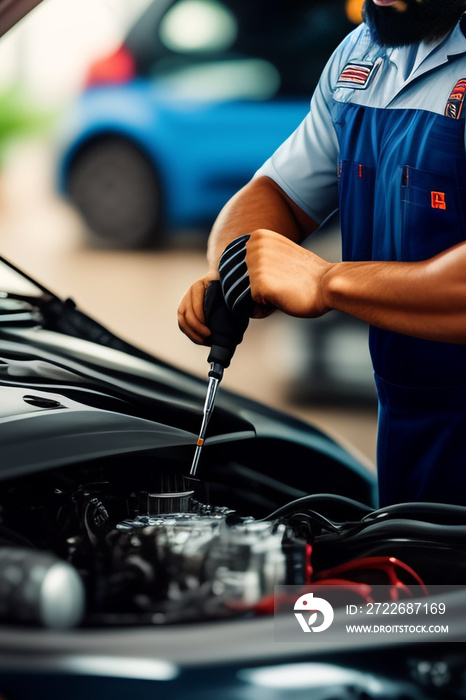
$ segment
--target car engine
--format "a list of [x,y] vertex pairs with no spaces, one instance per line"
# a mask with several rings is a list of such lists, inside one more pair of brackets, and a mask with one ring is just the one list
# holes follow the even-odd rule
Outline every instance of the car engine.
[[[118,611],[121,620],[126,619],[134,624],[136,614],[140,621],[163,623],[179,620],[213,618],[250,611],[261,598],[272,593],[276,583],[305,583],[306,543],[298,538],[288,525],[275,521],[258,521],[229,509],[201,504],[192,497],[193,491],[185,490],[188,479],[182,478],[177,481],[182,491],[175,492],[176,482],[166,492],[138,494],[137,514],[116,524],[112,523],[102,502],[92,497],[86,501],[83,510],[83,519],[89,542],[94,548],[95,581],[95,603],[102,620]],[[79,545],[72,560],[81,555]]]
[[127,490],[118,478],[81,485],[74,484],[68,473],[59,470],[52,475],[16,480],[8,485],[2,509],[3,522],[0,526],[0,618],[55,627],[70,626],[85,620],[86,624],[161,624],[185,620],[210,619],[251,612],[259,600],[272,593],[275,584],[305,584],[307,544],[287,523],[277,520],[256,520],[229,508],[203,504],[195,497],[201,483],[177,473],[151,473],[149,490]]
[[402,504],[375,511],[366,505],[338,495],[312,494],[280,506],[266,517],[211,503],[207,485],[180,472],[136,463],[129,468],[125,457],[69,467],[5,481],[1,496],[0,553],[0,621],[59,628],[76,626],[157,625],[273,613],[273,609],[263,603],[273,597],[274,585],[304,585],[335,577],[339,566],[356,561],[351,581],[367,582],[367,566],[358,572],[357,562],[363,557],[396,557],[403,584],[466,582],[464,508],[427,504]]

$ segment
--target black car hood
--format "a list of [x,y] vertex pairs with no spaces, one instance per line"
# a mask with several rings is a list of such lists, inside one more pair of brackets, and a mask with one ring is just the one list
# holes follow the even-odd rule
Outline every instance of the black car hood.
[[[70,464],[86,459],[175,448],[186,463],[191,460],[199,429],[207,382],[152,356],[121,339],[78,309],[71,299],[63,300],[1,258],[0,268],[25,280],[33,293],[25,294],[10,291],[0,276],[0,391],[2,396],[0,414],[0,443],[3,449],[0,479]],[[363,488],[360,497],[373,501],[376,481],[365,465],[319,430],[299,420],[221,388],[209,426],[205,453],[215,454],[215,450],[232,444],[245,445],[259,470],[273,477],[274,470],[266,456],[275,452],[280,447],[284,459],[289,460],[288,447],[317,456],[321,465],[327,461],[338,466],[341,473],[340,491],[348,488],[348,479]]]
[[73,400],[61,394],[34,390],[29,394],[24,394],[24,389],[9,387],[2,395],[0,430],[2,449],[2,461],[0,467],[0,479],[84,460],[93,460],[101,457],[181,445],[190,445],[194,442],[192,434],[174,427],[116,412],[98,409]]
[[42,0],[0,0],[0,36],[6,33],[10,29],[35,7],[40,4]]

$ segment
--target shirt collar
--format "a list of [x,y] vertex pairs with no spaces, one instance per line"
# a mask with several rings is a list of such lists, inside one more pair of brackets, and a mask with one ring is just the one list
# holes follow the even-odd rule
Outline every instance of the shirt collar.
[[449,36],[445,38],[446,43],[445,47],[448,57],[465,53],[466,51],[466,13],[464,13],[460,21]]
[[[452,57],[466,53],[466,12],[460,21],[446,36],[428,44],[424,42],[414,46],[410,46],[391,49],[387,50],[387,57],[392,62],[400,69],[406,68],[407,64],[411,64],[409,72],[411,78],[417,77],[435,67],[447,62]],[[413,51],[417,54],[413,57]]]

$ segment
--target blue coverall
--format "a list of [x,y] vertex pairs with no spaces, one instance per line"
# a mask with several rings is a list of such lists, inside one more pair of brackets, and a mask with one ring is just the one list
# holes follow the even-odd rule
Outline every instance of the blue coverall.
[[[270,177],[318,224],[338,207],[341,215],[343,260],[417,261],[427,259],[466,239],[466,154],[465,150],[466,36],[466,16],[443,40],[394,49],[383,49],[372,41],[364,23],[347,37],[330,59],[312,99],[310,112],[300,126],[256,174]],[[466,504],[466,346],[424,340],[372,327],[370,331],[370,347],[379,397],[378,471],[380,504],[421,500]]]

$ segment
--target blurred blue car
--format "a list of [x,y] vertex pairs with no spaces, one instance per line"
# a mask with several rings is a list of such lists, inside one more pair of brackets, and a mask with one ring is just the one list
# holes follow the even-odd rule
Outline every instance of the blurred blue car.
[[115,247],[138,247],[161,244],[168,230],[209,225],[230,196],[250,179],[253,173],[298,124],[308,111],[309,99],[324,64],[336,43],[354,26],[349,18],[349,5],[342,0],[310,0],[285,3],[271,0],[154,0],[136,22],[117,51],[90,66],[85,88],[67,116],[60,136],[59,187],[82,215],[95,241]]

